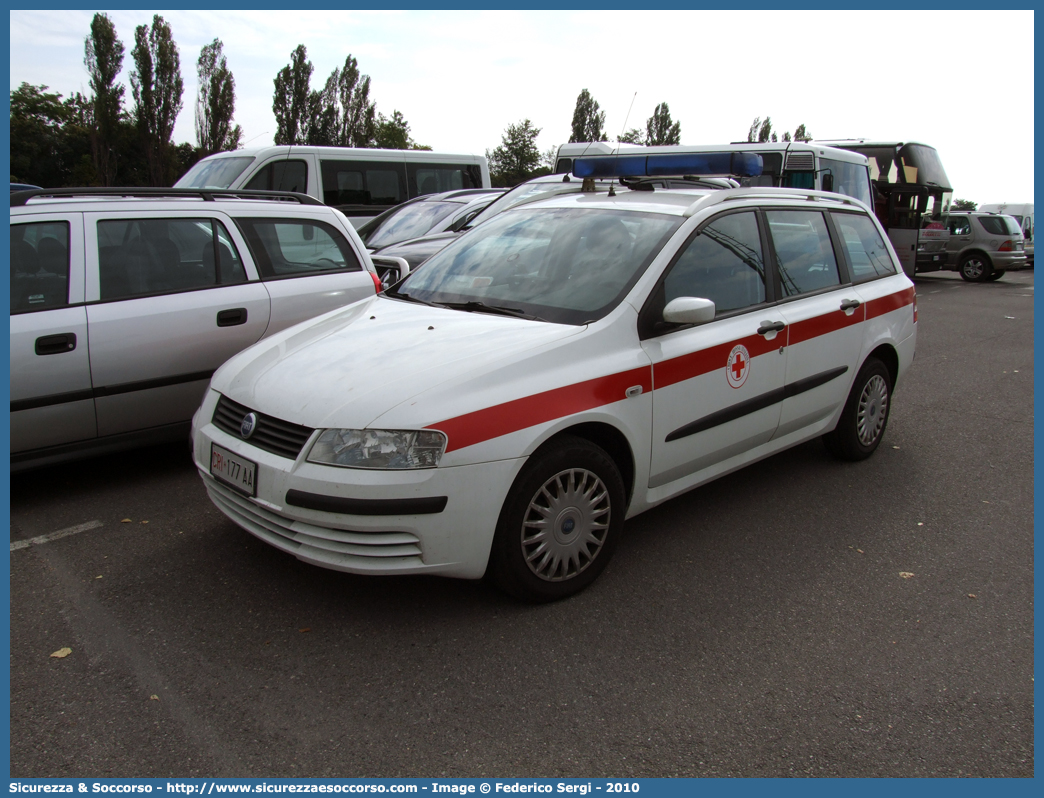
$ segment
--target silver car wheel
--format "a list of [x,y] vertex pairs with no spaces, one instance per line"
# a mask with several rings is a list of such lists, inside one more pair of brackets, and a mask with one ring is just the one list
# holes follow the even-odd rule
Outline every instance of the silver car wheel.
[[543,484],[530,501],[522,524],[521,543],[525,562],[534,575],[545,581],[558,582],[574,578],[593,563],[606,541],[611,519],[611,503],[608,490],[597,475],[585,469],[568,469],[558,473]]
[[889,400],[887,383],[881,376],[875,374],[864,386],[859,399],[856,417],[856,424],[857,434],[861,443],[865,446],[871,446],[881,433],[887,418],[888,404]]
[[978,281],[982,279],[986,270],[986,265],[982,257],[972,256],[966,259],[962,267],[962,273],[965,278],[971,281]]

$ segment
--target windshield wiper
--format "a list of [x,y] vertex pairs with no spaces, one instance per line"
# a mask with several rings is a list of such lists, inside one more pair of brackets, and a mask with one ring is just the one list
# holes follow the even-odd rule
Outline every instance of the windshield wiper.
[[393,288],[389,288],[384,291],[385,296],[402,299],[411,302],[422,304],[431,307],[437,307],[438,305],[429,301],[421,299],[412,295],[398,291]]
[[470,312],[482,312],[541,321],[545,321],[544,319],[527,313],[519,308],[491,305],[478,301],[473,300],[465,302],[442,302],[437,304],[445,307]]

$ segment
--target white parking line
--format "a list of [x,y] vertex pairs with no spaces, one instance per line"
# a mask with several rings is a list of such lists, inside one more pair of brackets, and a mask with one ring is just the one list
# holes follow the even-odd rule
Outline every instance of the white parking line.
[[97,520],[94,520],[61,530],[29,539],[12,542],[9,547],[12,552],[16,550],[26,548],[32,545],[38,545],[93,529],[103,526],[103,523]]

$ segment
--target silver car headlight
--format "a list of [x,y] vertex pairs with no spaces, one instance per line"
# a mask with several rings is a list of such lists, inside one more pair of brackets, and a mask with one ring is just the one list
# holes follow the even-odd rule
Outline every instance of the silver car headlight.
[[437,467],[447,444],[447,438],[444,433],[432,430],[327,429],[323,431],[312,447],[307,458],[309,462],[356,468],[405,470]]

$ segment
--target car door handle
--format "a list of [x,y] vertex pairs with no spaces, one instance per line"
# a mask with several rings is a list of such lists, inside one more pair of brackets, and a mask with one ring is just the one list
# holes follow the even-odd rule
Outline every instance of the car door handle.
[[217,312],[217,327],[227,327],[241,325],[246,323],[248,318],[248,313],[246,308],[237,308],[224,310]]
[[760,335],[766,335],[770,333],[782,331],[787,325],[781,321],[763,321],[756,332]]
[[858,308],[862,303],[858,300],[847,299],[842,301],[840,308],[842,311],[853,310]]
[[75,333],[66,333],[43,336],[35,340],[35,353],[40,356],[58,354],[73,351],[76,347],[77,338]]

